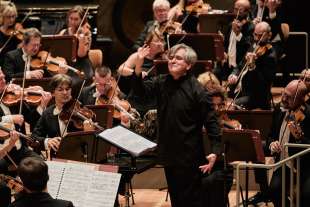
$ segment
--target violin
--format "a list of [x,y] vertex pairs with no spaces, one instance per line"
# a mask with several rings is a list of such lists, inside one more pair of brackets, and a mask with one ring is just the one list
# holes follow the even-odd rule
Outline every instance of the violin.
[[64,105],[60,114],[59,115],[60,120],[65,121],[63,122],[67,124],[71,120],[75,128],[82,130],[84,129],[84,121],[88,121],[89,123],[95,127],[100,130],[104,130],[104,128],[92,121],[92,120],[96,118],[96,114],[91,110],[86,107],[82,107],[79,101],[77,101],[73,99],[72,99]]
[[111,80],[111,86],[108,90],[108,92],[106,96],[102,96],[102,94],[98,99],[98,103],[99,105],[108,104],[113,104],[116,110],[114,110],[113,117],[113,118],[121,120],[121,112],[126,114],[127,115],[133,120],[135,119],[128,111],[130,110],[131,106],[129,102],[125,100],[121,100],[119,97],[119,93],[120,91],[117,85],[117,83],[115,79],[113,77]]
[[25,31],[25,30],[22,25],[21,23],[15,23],[15,25],[11,27],[9,27],[5,32],[4,30],[5,35],[10,36],[15,36],[18,40],[22,41],[23,39],[23,35]]
[[[20,137],[26,140],[27,144],[34,149],[38,149],[40,146],[40,145],[39,141],[35,140],[35,139],[24,134],[20,132],[17,132]],[[13,130],[7,127],[2,124],[0,124],[0,138],[1,140],[5,140],[9,138],[10,138],[9,133],[9,132],[13,131]]]
[[305,118],[305,106],[303,105],[296,110],[290,113],[288,117],[287,116],[288,126],[290,131],[296,139],[300,139],[303,138],[304,134],[300,126],[300,124]]
[[191,13],[198,13],[196,14],[208,13],[208,12],[211,8],[209,4],[203,2],[198,0],[198,1],[189,5],[185,6],[185,11]]
[[77,74],[77,75],[83,79],[84,77],[84,73],[75,68],[70,66],[66,64],[66,62],[65,58],[57,56],[58,57],[53,57],[46,51],[41,51],[37,54],[36,58],[34,58],[31,60],[30,67],[35,70],[38,69],[43,69],[45,68],[50,72],[54,74],[55,74],[59,73],[60,67],[61,65],[72,71]]
[[[21,96],[21,92],[22,90],[19,86],[14,84],[13,86],[7,88],[4,93],[1,100],[3,104],[4,104],[7,106],[11,106],[16,105],[19,103],[20,103]],[[44,91],[42,87],[40,86],[31,86],[29,87],[24,89],[24,93],[23,100],[24,101],[29,104],[35,106],[39,105],[41,103],[42,93]]]
[[10,176],[2,174],[0,174],[0,182],[5,183],[8,188],[9,188],[16,193],[19,193],[24,191],[28,193],[31,191],[25,187],[22,182]]

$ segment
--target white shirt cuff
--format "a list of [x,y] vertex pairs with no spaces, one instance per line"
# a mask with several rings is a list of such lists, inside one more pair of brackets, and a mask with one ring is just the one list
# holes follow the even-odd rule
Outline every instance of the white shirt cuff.
[[239,42],[241,40],[242,36],[243,36],[241,32],[237,35],[236,36],[236,40]]
[[50,138],[45,138],[44,143],[45,150],[48,150],[48,142]]
[[13,123],[13,120],[11,115],[4,115],[6,116],[2,116],[2,121],[0,122],[7,123]]
[[26,71],[26,79],[31,79],[31,71]]
[[44,110],[44,109],[40,104],[36,109],[39,114],[42,115],[42,114]]

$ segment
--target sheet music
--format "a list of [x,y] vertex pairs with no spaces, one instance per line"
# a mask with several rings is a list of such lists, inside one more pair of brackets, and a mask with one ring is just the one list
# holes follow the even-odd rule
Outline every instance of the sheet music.
[[[61,199],[68,200],[73,202],[74,206],[79,207],[113,207],[116,196],[120,178],[120,174],[108,172],[101,171],[97,171],[95,166],[82,163],[73,163],[51,162],[47,162],[49,166],[49,174],[51,179],[48,183],[48,189],[50,194],[55,198]],[[57,184],[59,187],[58,193],[55,189],[57,189]],[[50,186],[53,189],[50,192]]]
[[140,155],[147,150],[155,148],[157,144],[148,140],[141,136],[133,132],[132,132],[124,127],[120,126],[116,126],[116,127],[109,129],[106,130],[100,133],[99,136],[104,139],[119,147],[128,152],[134,156],[138,156]]

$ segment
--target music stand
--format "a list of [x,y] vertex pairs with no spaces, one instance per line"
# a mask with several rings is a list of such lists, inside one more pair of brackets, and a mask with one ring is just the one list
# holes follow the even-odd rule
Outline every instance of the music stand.
[[[192,74],[196,77],[197,77],[202,73],[209,71],[211,71],[213,67],[212,61],[200,61],[198,60],[193,66],[191,70],[190,70]],[[165,74],[169,73],[168,70],[168,61],[164,60],[154,60],[155,69],[150,72],[153,75]]]
[[58,56],[61,57],[65,58],[69,65],[76,60],[77,54],[77,40],[76,36],[62,35],[43,35],[42,38],[41,45],[42,43],[41,49],[47,51],[54,57]]
[[229,26],[234,19],[235,18],[235,14],[231,13],[225,13],[221,14],[203,14],[199,15],[199,24],[200,32],[205,33],[217,33],[220,31],[224,34],[226,34],[229,28]]
[[95,138],[95,131],[83,131],[79,132],[72,132],[67,134],[61,141],[59,148],[57,152],[56,158],[66,159],[71,160],[83,162],[93,162],[94,152]]
[[223,38],[221,35],[212,33],[199,33],[195,34],[189,33],[187,34],[173,34],[169,35],[168,41],[170,46],[171,47],[177,44],[183,43],[187,45],[192,47],[196,52],[198,56],[198,60],[205,60],[218,61],[223,59],[224,57],[224,51]]
[[238,120],[241,124],[243,129],[248,129],[259,130],[261,135],[262,140],[266,140],[270,132],[272,121],[272,114],[273,114],[272,110],[230,110],[228,111],[227,112],[228,116],[232,119]]
[[[241,161],[259,163],[264,163],[265,159],[261,140],[259,131],[247,129],[240,130],[224,129],[222,137],[222,143],[224,151],[224,167],[229,163],[236,161]],[[246,196],[245,201],[248,201],[248,185],[249,175],[248,168],[246,168],[246,191]],[[244,205],[246,203],[243,201]]]
[[[86,105],[85,107],[89,108],[90,109],[96,114],[96,119],[93,121],[98,122],[98,124],[106,129],[111,128],[113,124],[113,118],[114,106],[109,104],[104,104],[106,105]],[[108,152],[109,152],[112,145],[108,143],[101,139],[96,139],[96,141],[94,149],[94,156],[93,161],[96,163],[102,163],[106,160],[106,156]]]
[[[25,87],[34,86],[38,86],[38,85],[42,87],[44,90],[45,91],[51,92],[51,87],[50,89],[49,83],[51,79],[52,78],[42,78],[40,79],[25,79]],[[12,81],[12,83],[22,86],[23,78],[13,78]]]

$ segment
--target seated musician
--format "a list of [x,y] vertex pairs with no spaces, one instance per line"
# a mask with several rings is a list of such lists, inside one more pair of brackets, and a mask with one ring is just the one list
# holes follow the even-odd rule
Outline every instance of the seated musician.
[[[147,40],[150,43],[147,45],[145,45],[140,49],[144,52],[136,52],[130,55],[126,61],[118,67],[118,73],[122,76],[128,76],[130,81],[131,76],[133,75],[134,69],[137,64],[137,56],[141,55],[143,59],[142,68],[142,77],[145,79],[150,79],[151,75],[150,74],[154,68],[153,61],[163,53],[164,49],[164,45],[161,39],[158,38],[155,34],[151,34]],[[136,96],[132,91],[129,84],[129,90],[127,87],[127,92],[128,96],[127,98],[131,105],[143,116],[149,109],[154,109],[155,103],[154,97],[150,97],[148,98],[142,99]],[[122,91],[126,92],[125,90]]]
[[13,2],[9,2],[11,3],[6,4],[2,11],[0,13],[0,19],[2,19],[2,22],[0,22],[0,50],[0,65],[3,65],[4,55],[8,52],[17,48],[21,41],[22,40],[18,39],[16,35],[13,35],[10,40],[8,40],[12,34],[15,28],[15,25],[17,28],[16,22],[17,14],[17,10]]
[[148,21],[145,26],[143,30],[138,37],[134,44],[132,48],[133,51],[135,51],[140,47],[142,47],[145,42],[146,39],[149,35],[150,34],[157,29],[161,28],[165,22],[166,23],[168,20],[168,13],[170,9],[170,2],[167,0],[154,0],[153,5],[153,10],[154,20]]
[[[86,79],[86,85],[91,84],[93,76],[94,75],[92,65],[88,56],[88,53],[90,49],[92,41],[90,26],[87,21],[86,13],[85,13],[83,8],[79,4],[68,11],[67,16],[67,28],[60,31],[59,35],[74,35],[77,37],[78,41],[77,53],[77,57],[76,61],[71,66],[84,73],[84,77],[82,78],[72,71],[68,71],[66,74],[72,77],[73,85],[73,90],[80,87],[82,83],[83,79]],[[76,91],[73,91],[73,94],[76,95]]]
[[[2,69],[6,76],[7,81],[10,81],[12,78],[23,77],[25,68],[26,68],[26,79],[34,78],[39,79],[43,77],[44,73],[43,69],[34,70],[30,70],[30,63],[31,59],[37,55],[39,51],[41,44],[41,33],[35,28],[26,29],[23,35],[22,47],[9,52],[5,55],[4,59],[4,63]],[[26,62],[29,63],[25,66]]]
[[[14,147],[16,142],[19,138],[18,134],[14,131],[11,131],[9,135],[8,141],[6,144],[0,145],[0,159],[1,159],[6,156],[7,153]],[[0,180],[0,207],[7,207],[11,202],[11,192],[9,188],[7,187],[5,183],[2,183]]]
[[226,80],[230,74],[238,65],[243,59],[246,53],[250,47],[253,41],[253,34],[254,26],[250,20],[250,4],[249,0],[235,0],[233,11],[236,17],[229,26],[228,31],[224,35],[225,58],[213,71],[220,80]]
[[309,100],[310,96],[310,70],[308,69],[306,69],[302,71],[300,78],[300,80],[302,80],[305,84],[307,88],[308,92],[305,98],[306,105],[307,103],[309,106],[310,102],[310,98]]
[[[284,144],[289,143],[306,144],[310,144],[310,133],[309,129],[310,119],[310,112],[309,105],[305,104],[304,99],[307,92],[307,87],[301,80],[292,80],[285,88],[282,94],[281,102],[282,106],[275,109],[273,119],[271,134],[268,146],[270,154],[276,157],[276,161],[284,159],[300,151],[302,149],[289,148],[289,150],[284,150]],[[310,206],[310,169],[309,164],[310,158],[308,153],[300,158],[300,206]],[[281,206],[281,191],[282,187],[281,182],[282,177],[281,172],[281,167],[276,169],[273,173],[269,188],[268,193],[275,207]],[[289,194],[289,170],[292,165],[287,162],[286,169],[286,185],[287,183],[286,193]],[[289,202],[287,196],[285,198],[286,202],[286,206],[289,206]]]
[[47,187],[47,183],[49,179],[48,166],[43,160],[35,158],[26,158],[19,164],[18,169],[18,175],[24,187],[23,191],[19,193],[19,195],[16,199],[9,207],[37,206],[46,207],[50,206],[65,207],[73,207],[73,203],[70,201],[52,198],[48,191]]
[[[15,92],[21,91],[21,88],[14,84],[7,85],[5,80],[5,76],[0,69],[0,91],[2,98],[0,105],[0,120],[1,120],[0,124],[10,129],[19,129],[24,133],[24,122],[27,121],[30,125],[31,130],[35,124],[40,117],[40,113],[45,109],[51,98],[51,94],[48,92],[42,92],[41,104],[37,107],[33,107],[28,104],[23,102],[21,113],[19,113],[20,108],[20,104],[14,104],[11,99],[5,100],[6,96],[5,92],[9,90],[10,87],[13,87]],[[31,150],[30,150],[27,143],[25,139],[21,139],[16,142],[15,146],[9,153],[9,154],[13,161],[17,164],[25,157],[32,156],[39,156]],[[0,173],[7,173],[9,165],[12,164],[8,158],[0,159]],[[18,103],[21,100],[17,99]],[[0,143],[3,144],[3,139]]]
[[199,22],[198,15],[201,13],[208,13],[208,12],[211,8],[209,5],[204,3],[203,0],[179,0],[179,1],[175,6],[171,8],[168,14],[168,19],[172,19],[179,22],[182,22],[182,28],[185,32],[192,33],[197,33],[198,31],[198,20]]
[[79,130],[70,123],[67,127],[65,122],[60,117],[60,115],[63,110],[64,105],[69,102],[72,98],[71,94],[72,86],[72,81],[70,77],[64,74],[58,74],[53,76],[50,83],[51,90],[54,97],[55,103],[44,110],[42,115],[38,121],[32,133],[32,137],[40,142],[41,149],[51,149],[55,151],[59,148],[61,138],[65,135],[67,131],[77,131]]
[[228,84],[236,86],[232,90],[235,94],[233,95],[237,98],[235,103],[248,109],[254,109],[258,108],[263,109],[270,109],[271,97],[271,86],[275,77],[276,69],[276,55],[274,50],[272,46],[269,42],[271,35],[271,29],[267,22],[259,22],[255,27],[254,34],[253,32],[255,43],[253,46],[255,50],[252,52],[247,52],[246,56],[244,61],[236,67],[228,78]]

